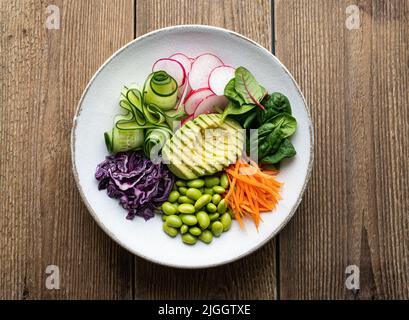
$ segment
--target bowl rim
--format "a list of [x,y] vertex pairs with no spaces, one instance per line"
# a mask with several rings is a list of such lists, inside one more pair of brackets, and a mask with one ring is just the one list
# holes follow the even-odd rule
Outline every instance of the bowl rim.
[[[182,269],[194,269],[211,268],[231,263],[251,254],[261,248],[281,232],[284,227],[291,219],[294,215],[301,202],[308,183],[310,179],[314,160],[314,144],[313,125],[309,107],[303,94],[298,84],[292,75],[282,62],[271,52],[255,41],[234,31],[219,27],[207,25],[193,24],[178,25],[171,26],[154,30],[140,36],[127,43],[116,51],[108,58],[104,62],[95,72],[86,86],[77,105],[73,120],[71,131],[71,139],[70,144],[72,169],[76,185],[82,199],[88,211],[101,229],[113,240],[123,248],[133,254],[151,262],[164,266]],[[248,42],[272,57],[289,77],[295,86],[299,95],[303,102],[308,116],[308,127],[310,135],[310,142],[309,159],[306,177],[300,193],[297,200],[284,220],[266,239],[247,251],[233,258],[215,263],[188,266],[164,262],[158,259],[150,257],[135,251],[127,244],[118,239],[100,219],[88,201],[80,184],[77,170],[75,162],[75,145],[76,139],[75,135],[77,124],[77,120],[81,113],[83,101],[95,79],[99,74],[115,57],[138,41],[152,36],[158,33],[184,29],[188,29],[224,32]]]

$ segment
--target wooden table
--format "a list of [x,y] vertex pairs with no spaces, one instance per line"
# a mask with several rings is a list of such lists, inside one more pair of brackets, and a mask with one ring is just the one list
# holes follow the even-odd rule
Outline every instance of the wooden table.
[[[1,57],[0,70],[1,93],[0,152],[0,298],[27,299],[86,299],[197,298],[264,299],[325,298],[348,299],[409,298],[409,0],[272,0],[115,0],[12,0],[0,2]],[[71,172],[70,134],[73,115],[82,92],[93,73],[116,50],[139,35],[166,26],[192,23],[213,25],[229,28],[253,39],[274,52],[289,69],[299,83],[310,106],[315,128],[315,165],[308,189],[295,216],[279,236],[255,253],[235,263],[207,270],[179,270],[156,265],[134,256],[117,245],[95,224],[81,200]],[[47,265],[58,265],[61,285],[59,290],[48,290],[45,285]],[[61,17],[59,30],[46,29],[47,8],[51,3],[59,7]],[[357,265],[360,271],[360,290],[349,290],[345,284],[348,265]]]

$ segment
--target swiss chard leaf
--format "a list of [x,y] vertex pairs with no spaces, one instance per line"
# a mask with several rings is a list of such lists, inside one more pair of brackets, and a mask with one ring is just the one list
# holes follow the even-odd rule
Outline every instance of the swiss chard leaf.
[[267,93],[266,89],[258,84],[257,80],[255,78],[247,69],[243,67],[238,67],[235,72],[235,89],[237,93],[241,96],[246,104],[253,104],[257,105],[263,109],[265,107],[261,105],[260,102],[265,96]]
[[281,113],[286,113],[291,115],[292,112],[290,102],[286,96],[278,92],[275,92],[262,101],[262,103],[266,110],[258,110],[257,115],[258,119],[260,123],[264,123],[270,121],[274,117]]
[[247,104],[241,105],[241,106],[236,103],[230,101],[226,108],[225,109],[222,116],[222,119],[225,119],[227,116],[238,115],[244,114],[255,108],[256,106],[251,104]]
[[236,81],[235,78],[232,78],[227,84],[224,91],[224,95],[232,102],[234,102],[236,103],[240,106],[244,104],[246,104],[245,103],[244,99],[240,96],[238,92],[236,91],[235,86]]
[[296,151],[293,145],[290,140],[287,138],[283,140],[278,149],[275,153],[265,156],[261,161],[262,164],[269,164],[276,165],[280,163],[283,159],[287,158],[291,158],[295,156],[296,155]]
[[[266,96],[267,92],[265,88],[259,85],[253,75],[248,70],[243,67],[238,67],[235,72],[235,78],[231,79],[225,87],[224,94],[230,101],[223,114],[223,119],[229,116],[235,116],[247,114],[245,118],[241,123],[243,124],[247,117],[251,115],[255,106],[258,105],[264,108],[261,104],[260,101]],[[252,116],[250,120],[253,121],[256,116]],[[249,121],[246,125],[250,125]]]

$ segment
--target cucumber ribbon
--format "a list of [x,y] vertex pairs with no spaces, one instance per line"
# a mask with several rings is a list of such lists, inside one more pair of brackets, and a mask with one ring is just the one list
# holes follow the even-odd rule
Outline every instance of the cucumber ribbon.
[[185,116],[182,103],[177,109],[173,109],[177,101],[177,85],[174,79],[169,76],[163,70],[150,74],[144,85],[143,94],[135,87],[126,87],[122,90],[119,105],[126,113],[117,115],[114,120],[114,126],[111,132],[104,133],[107,148],[110,153],[115,153],[143,149],[146,155],[150,156],[152,151],[159,152],[167,140],[173,136],[174,122]]

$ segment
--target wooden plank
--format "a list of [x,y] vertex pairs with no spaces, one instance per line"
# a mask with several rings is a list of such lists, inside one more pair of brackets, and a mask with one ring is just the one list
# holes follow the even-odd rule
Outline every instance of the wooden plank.
[[[169,299],[227,298],[234,299],[274,299],[276,295],[275,270],[275,245],[273,240],[257,252],[248,257],[229,265],[205,270],[182,270],[167,268],[153,264],[138,258],[136,259],[135,292],[136,298]],[[227,1],[168,0],[164,1],[138,0],[136,4],[136,34],[141,35],[152,30],[168,26],[180,24],[208,24],[227,28],[246,35],[271,50],[271,17],[269,1],[260,0],[254,1],[239,0]]]
[[[335,298],[340,299],[409,298],[409,243],[408,222],[409,190],[408,186],[409,126],[408,64],[409,50],[409,2],[404,0],[386,1],[301,1],[275,0],[276,48],[278,57],[285,63],[300,84],[310,106],[315,126],[315,167],[311,181],[303,202],[295,217],[282,233],[280,239],[280,298]],[[353,292],[345,287],[345,270],[348,265],[357,265],[360,269],[360,290]],[[352,4],[358,4],[361,23],[358,29],[347,30],[345,22],[348,16],[345,9]]]
[[[61,20],[60,30],[49,30],[45,28],[47,1],[0,1],[1,53],[0,79],[1,84],[0,141],[1,145],[0,180],[2,187],[0,206],[1,217],[0,222],[0,298],[26,299],[59,298],[132,298],[131,282],[133,257],[110,240],[94,222],[84,206],[76,189],[71,169],[70,148],[70,132],[74,113],[81,94],[93,73],[115,50],[133,38],[133,0],[101,1],[52,1],[60,8]],[[50,291],[45,288],[46,266],[53,264],[59,266],[60,271],[61,289]]]

